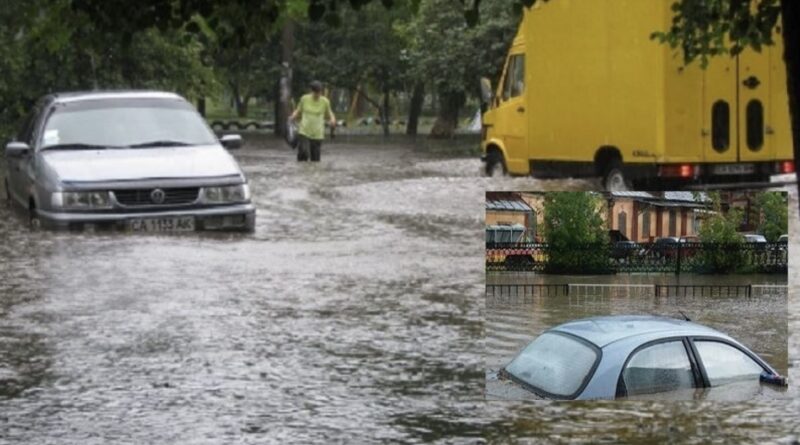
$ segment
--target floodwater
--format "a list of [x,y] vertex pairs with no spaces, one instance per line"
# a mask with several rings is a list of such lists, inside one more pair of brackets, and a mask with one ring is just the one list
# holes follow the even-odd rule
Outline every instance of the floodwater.
[[[0,443],[29,444],[181,443],[186,444],[246,443],[495,442],[626,442],[642,436],[649,440],[743,443],[775,438],[790,440],[800,435],[800,402],[751,402],[743,405],[638,403],[630,404],[546,404],[484,402],[484,190],[588,189],[595,185],[581,181],[489,180],[478,177],[479,161],[427,154],[401,142],[379,147],[342,143],[325,146],[321,165],[295,164],[292,153],[278,141],[252,139],[237,155],[249,175],[258,209],[257,231],[252,235],[140,236],[30,232],[19,219],[0,207]],[[796,335],[790,341],[789,372],[794,378],[799,351]],[[789,320],[798,332],[800,320],[795,314]]]

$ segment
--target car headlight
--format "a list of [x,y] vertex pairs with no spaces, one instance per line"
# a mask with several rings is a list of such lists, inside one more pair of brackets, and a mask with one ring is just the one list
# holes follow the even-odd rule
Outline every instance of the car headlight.
[[93,192],[54,192],[51,197],[51,203],[55,208],[74,209],[107,209],[112,207],[109,192],[91,191]]
[[237,185],[229,186],[207,187],[203,188],[203,202],[208,204],[239,203],[248,202],[250,199],[250,195],[249,186],[246,184],[241,184]]

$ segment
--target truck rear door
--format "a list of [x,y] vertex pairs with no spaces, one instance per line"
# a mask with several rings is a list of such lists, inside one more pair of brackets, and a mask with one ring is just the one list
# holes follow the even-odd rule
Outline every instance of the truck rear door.
[[[780,157],[778,153],[779,135],[788,129],[783,128],[780,110],[788,109],[788,104],[774,104],[775,98],[785,98],[785,83],[778,78],[774,67],[775,61],[782,61],[780,47],[766,46],[759,52],[748,48],[736,57],[720,56],[712,59],[704,73],[704,110],[703,114],[704,152],[705,161],[713,163],[744,163],[775,160]],[[712,172],[718,174],[745,174],[752,173],[747,165],[733,166],[712,166]],[[780,69],[786,70],[780,62]]]
[[708,67],[704,70],[703,113],[704,158],[707,162],[716,163],[733,163],[738,161],[737,128],[736,124],[738,108],[737,101],[737,80],[738,76],[736,59],[722,56],[710,60]]
[[770,67],[771,52],[777,49],[773,47],[764,47],[760,53],[749,49],[743,52],[738,58],[738,92],[739,96],[738,107],[739,157],[744,162],[775,160],[775,149],[772,138],[767,135],[775,131],[771,128],[771,109],[770,98],[774,96],[771,89],[775,85],[771,82]]

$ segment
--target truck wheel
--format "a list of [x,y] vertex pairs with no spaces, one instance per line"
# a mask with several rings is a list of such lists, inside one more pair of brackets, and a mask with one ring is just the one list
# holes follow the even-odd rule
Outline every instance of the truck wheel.
[[507,176],[507,170],[504,161],[502,153],[497,150],[491,150],[487,155],[485,169],[485,177],[500,177]]
[[603,177],[603,188],[607,191],[612,192],[631,191],[631,185],[624,175],[621,162],[617,160],[611,162],[607,168]]

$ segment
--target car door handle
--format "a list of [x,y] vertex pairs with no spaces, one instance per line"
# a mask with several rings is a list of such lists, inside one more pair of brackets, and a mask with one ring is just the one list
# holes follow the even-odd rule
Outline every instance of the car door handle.
[[526,112],[524,107],[519,107],[518,109],[517,107],[517,112],[522,113]]

